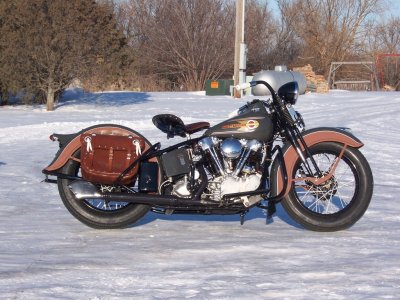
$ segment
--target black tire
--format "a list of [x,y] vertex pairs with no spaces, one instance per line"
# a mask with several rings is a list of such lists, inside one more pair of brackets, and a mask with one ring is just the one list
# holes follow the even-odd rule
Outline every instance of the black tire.
[[[98,229],[109,229],[124,228],[135,223],[139,220],[149,211],[150,207],[146,205],[127,203],[116,202],[108,203],[97,200],[100,205],[96,205],[96,200],[78,200],[71,191],[68,186],[72,181],[67,179],[62,179],[58,178],[58,185],[59,193],[65,206],[72,215],[87,226]],[[70,159],[63,168],[62,173],[74,176],[79,175],[80,168],[80,164]],[[80,151],[79,149],[74,155],[74,157],[79,157]]]
[[[310,175],[305,172],[300,159],[296,161],[292,174],[287,174],[293,178],[298,178],[297,181],[293,182],[292,189],[282,202],[283,207],[292,218],[307,229],[315,231],[336,231],[345,229],[351,226],[361,218],[367,209],[371,200],[373,191],[373,176],[369,165],[367,161],[360,151],[351,147],[347,147],[342,157],[335,170],[333,177],[324,184],[320,186],[313,185],[310,181],[301,180],[301,177],[307,177]],[[343,148],[342,144],[331,142],[323,142],[310,147],[310,151],[317,163],[322,173],[327,173],[334,161],[340,154]]]

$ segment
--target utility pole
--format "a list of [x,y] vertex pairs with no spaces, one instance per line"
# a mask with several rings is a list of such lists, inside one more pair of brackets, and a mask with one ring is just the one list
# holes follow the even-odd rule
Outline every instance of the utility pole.
[[[244,71],[246,68],[245,64],[246,46],[244,43],[244,31],[245,9],[245,0],[236,0],[236,19],[235,42],[235,47],[234,70],[234,84],[235,86],[244,82]],[[234,90],[234,98],[241,98],[241,91]]]

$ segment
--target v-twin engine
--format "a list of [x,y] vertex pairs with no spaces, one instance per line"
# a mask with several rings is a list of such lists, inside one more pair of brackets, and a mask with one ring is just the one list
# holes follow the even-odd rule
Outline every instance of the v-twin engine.
[[[263,144],[257,140],[251,140],[228,138],[222,140],[215,137],[205,137],[199,141],[199,145],[210,161],[208,168],[210,174],[212,178],[209,180],[208,191],[208,196],[211,200],[220,201],[223,195],[250,191],[254,191],[259,187],[261,180],[261,175],[259,171],[259,167],[262,161],[262,155],[264,151]],[[249,202],[247,197],[241,197],[241,201],[248,207]]]

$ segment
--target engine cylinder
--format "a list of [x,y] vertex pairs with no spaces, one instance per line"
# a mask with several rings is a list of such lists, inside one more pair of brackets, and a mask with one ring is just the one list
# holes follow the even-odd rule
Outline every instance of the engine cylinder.
[[203,151],[208,152],[211,156],[213,163],[217,168],[217,169],[221,175],[225,175],[225,171],[221,162],[215,149],[215,144],[216,146],[219,142],[218,138],[212,137],[206,137],[202,139],[201,139],[198,144],[199,144]]
[[225,158],[232,159],[238,158],[240,156],[242,149],[242,145],[239,140],[232,138],[226,138],[221,144],[221,148],[220,148],[222,153]]
[[242,155],[236,167],[236,169],[233,174],[234,176],[238,176],[247,160],[251,152],[256,152],[262,145],[259,141],[255,140],[248,140],[245,146],[245,150],[244,150]]

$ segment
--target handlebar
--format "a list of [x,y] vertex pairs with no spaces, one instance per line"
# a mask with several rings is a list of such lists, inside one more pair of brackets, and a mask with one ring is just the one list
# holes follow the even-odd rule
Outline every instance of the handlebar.
[[235,88],[237,91],[244,90],[253,86],[250,84],[253,82],[247,82],[249,83],[244,83],[236,85]]
[[258,81],[253,81],[236,85],[235,88],[235,89],[239,91],[242,90],[252,87],[257,86],[255,85],[261,84],[267,87],[271,94],[274,99],[277,95],[275,91],[272,87],[271,85],[266,82],[261,80],[256,80]]
[[261,84],[268,88],[271,94],[274,105],[280,110],[283,117],[287,122],[289,124],[293,126],[294,126],[294,123],[285,105],[283,100],[279,97],[278,93],[274,90],[270,84],[264,81],[260,80],[255,80],[257,81],[252,81],[247,83],[243,83],[235,86],[235,87],[238,91],[249,88],[249,87],[253,87],[259,84]]

